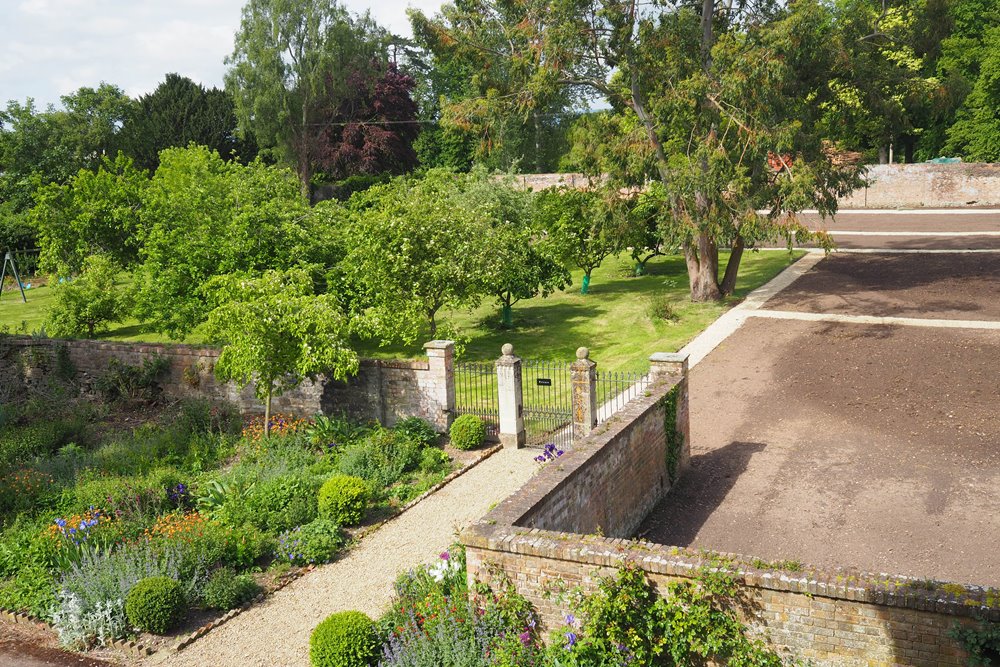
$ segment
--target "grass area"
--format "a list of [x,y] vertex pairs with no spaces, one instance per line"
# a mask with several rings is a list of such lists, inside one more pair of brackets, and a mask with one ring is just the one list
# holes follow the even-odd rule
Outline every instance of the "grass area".
[[[579,294],[582,272],[573,272],[573,287],[566,291],[517,303],[514,307],[514,329],[506,330],[499,327],[499,311],[491,300],[471,311],[446,312],[443,316],[465,339],[463,360],[492,360],[499,356],[502,343],[512,342],[518,355],[526,358],[571,361],[580,345],[588,347],[599,368],[610,370],[645,370],[650,353],[677,351],[748,292],[765,283],[804,253],[772,250],[746,254],[743,259],[735,295],[723,303],[695,304],[688,299],[688,281],[682,256],[656,257],[647,264],[647,274],[641,277],[626,277],[631,264],[627,256],[609,259],[593,273],[589,295]],[[16,291],[4,291],[0,303],[0,325],[12,332],[30,333],[41,329],[52,297],[51,289],[44,286],[27,290],[28,304],[22,303]],[[364,340],[358,343],[362,355],[383,358],[422,358],[422,342],[430,338],[428,333],[414,344],[380,347]],[[153,342],[169,342],[164,335],[149,331],[136,320],[130,320],[97,337],[110,340]],[[671,301],[676,318],[672,320],[655,319],[650,313],[651,300],[662,295]],[[185,342],[203,342],[197,330]],[[724,267],[728,257],[724,252],[719,263]]]
[[[646,276],[625,277],[632,265],[627,256],[610,259],[593,272],[589,295],[579,294],[582,271],[573,272],[573,287],[566,291],[521,302],[513,307],[515,329],[505,330],[499,327],[500,314],[494,303],[487,302],[471,312],[448,312],[444,318],[468,338],[461,358],[467,360],[491,360],[500,356],[500,347],[507,342],[513,343],[516,354],[524,358],[573,361],[577,347],[586,346],[601,370],[644,370],[648,368],[648,357],[655,352],[672,352],[681,348],[724,312],[742,300],[748,292],[765,283],[803,255],[802,251],[769,251],[744,254],[735,295],[723,303],[698,304],[690,301],[686,269],[682,256],[656,257],[648,262]],[[361,343],[364,356],[385,358],[418,357],[423,356],[422,341],[410,346],[395,345],[381,348]],[[659,295],[664,295],[673,303],[676,320],[655,320],[650,313],[651,301]],[[724,268],[728,255],[724,252],[719,264]]]

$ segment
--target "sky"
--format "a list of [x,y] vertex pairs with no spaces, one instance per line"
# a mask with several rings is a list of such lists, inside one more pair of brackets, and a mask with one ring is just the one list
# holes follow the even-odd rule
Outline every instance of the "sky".
[[[232,52],[233,36],[239,25],[243,0],[0,0],[0,106],[12,98],[22,102],[31,96],[39,107],[59,103],[59,97],[83,86],[95,87],[102,81],[117,85],[132,97],[151,92],[168,72],[176,72],[206,86],[223,86],[224,58]],[[396,34],[410,35],[405,9],[410,6],[432,13],[440,7],[442,0],[342,0],[353,13],[369,9],[379,23]]]

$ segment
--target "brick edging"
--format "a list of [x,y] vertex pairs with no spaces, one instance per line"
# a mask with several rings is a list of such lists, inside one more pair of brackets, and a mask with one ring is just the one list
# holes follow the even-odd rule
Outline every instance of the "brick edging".
[[[144,658],[154,654],[155,649],[139,641],[124,639],[116,639],[108,643],[105,647],[120,650],[130,654],[135,658]],[[43,620],[22,612],[12,612],[4,609],[0,609],[0,617],[8,620],[16,624],[29,624],[47,628],[54,631],[53,625]]]

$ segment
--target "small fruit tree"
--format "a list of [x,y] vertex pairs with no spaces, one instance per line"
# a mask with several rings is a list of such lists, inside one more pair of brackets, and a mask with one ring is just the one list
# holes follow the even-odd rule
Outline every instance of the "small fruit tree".
[[270,271],[257,278],[235,274],[217,277],[207,286],[218,304],[208,316],[208,332],[211,339],[225,343],[215,367],[216,376],[223,381],[233,380],[242,388],[255,380],[255,395],[265,404],[265,433],[269,433],[271,398],[299,385],[306,378],[314,378],[321,371],[340,381],[357,372],[359,357],[349,345],[350,324],[330,295],[314,293],[312,278],[306,269],[298,268],[284,271]]

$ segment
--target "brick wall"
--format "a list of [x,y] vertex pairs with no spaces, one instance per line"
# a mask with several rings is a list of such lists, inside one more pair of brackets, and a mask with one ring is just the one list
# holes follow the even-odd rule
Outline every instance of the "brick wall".
[[939,208],[973,206],[1000,206],[1000,164],[968,164],[909,164],[875,165],[869,166],[866,176],[870,186],[858,190],[840,201],[841,208]]
[[[599,532],[610,537],[629,537],[647,515],[673,485],[667,467],[667,423],[672,417],[677,423],[671,425],[682,433],[679,468],[683,468],[690,456],[687,417],[687,382],[685,378],[655,384],[647,396],[631,401],[608,421],[598,426],[594,432],[553,464],[548,465],[519,492],[522,503],[514,508],[508,518],[519,526],[582,534]],[[678,393],[677,414],[668,416],[664,400],[672,391]]]
[[[209,346],[127,343],[80,340],[40,339],[21,336],[8,336],[4,338],[0,370],[0,388],[11,398],[46,379],[56,368],[57,349],[64,348],[74,372],[73,379],[86,394],[95,395],[94,382],[106,372],[112,358],[131,365],[139,365],[153,354],[163,357],[170,363],[161,384],[165,395],[171,398],[196,397],[232,401],[245,414],[263,413],[263,405],[254,395],[252,385],[240,390],[232,383],[219,383],[214,376],[214,366],[220,350]],[[319,413],[342,415],[357,421],[377,420],[389,426],[406,415],[426,418],[440,430],[446,430],[454,403],[453,378],[451,374],[453,347],[449,341],[435,341],[427,345],[428,361],[400,361],[362,360],[358,375],[345,382],[337,382],[321,375],[316,382],[306,380],[297,388],[273,398],[273,411],[305,416]]]
[[[870,184],[839,200],[840,208],[944,208],[974,206],[1000,206],[1000,164],[967,163],[951,164],[916,164],[868,165],[866,178]],[[534,190],[563,185],[569,187],[587,187],[588,179],[583,174],[527,174],[518,176],[518,182]]]
[[[497,565],[535,607],[545,628],[557,628],[568,609],[550,592],[566,586],[594,590],[599,577],[612,574],[623,558],[637,562],[659,589],[669,581],[691,578],[705,565],[710,554],[628,539],[648,511],[670,488],[665,466],[665,395],[677,385],[677,429],[687,434],[687,390],[684,376],[669,375],[564,456],[546,466],[518,492],[462,533],[470,579],[489,580],[489,570]],[[752,629],[787,656],[814,664],[843,666],[900,665],[964,665],[964,656],[947,632],[954,622],[971,623],[976,617],[1000,621],[1000,593],[991,590],[851,571],[781,570],[756,560],[729,554],[713,554],[733,567],[747,602],[746,619]],[[685,436],[680,470],[689,457]]]
[[[956,596],[952,586],[926,591],[927,583],[901,578],[842,572],[787,572],[757,569],[733,556],[746,602],[745,618],[753,633],[769,641],[783,656],[811,664],[844,667],[965,665],[965,655],[947,633],[955,622],[972,623],[975,615],[1000,620],[1000,611],[983,591],[971,588]],[[519,592],[534,605],[545,628],[558,628],[569,609],[550,593],[562,587],[594,590],[599,577],[611,575],[623,557],[641,565],[658,589],[670,581],[688,579],[704,564],[704,554],[648,543],[497,525],[486,528],[480,526],[463,534],[470,578],[489,579],[488,568],[498,566],[510,577]]]

